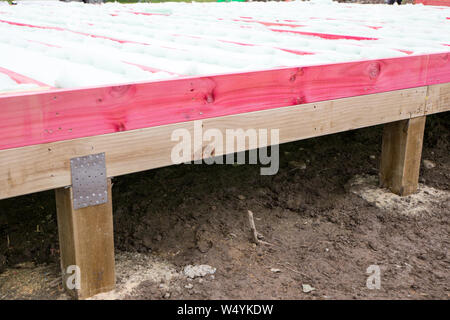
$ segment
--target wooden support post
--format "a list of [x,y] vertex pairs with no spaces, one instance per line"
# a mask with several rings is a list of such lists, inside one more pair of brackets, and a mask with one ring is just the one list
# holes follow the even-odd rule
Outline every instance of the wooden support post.
[[[61,264],[63,276],[63,284],[69,294],[77,299],[84,299],[99,293],[112,290],[115,286],[115,269],[111,191],[111,180],[108,178],[108,201],[104,204],[82,208],[77,210],[73,210],[73,192],[71,187],[55,189],[57,211],[59,238],[61,257]],[[78,270],[80,278],[74,278]],[[72,287],[79,280],[77,288]]]
[[398,195],[405,196],[413,193],[417,191],[421,158],[424,131],[426,116],[423,116],[415,118],[389,123],[384,126],[380,172],[380,183],[382,187],[386,187]]

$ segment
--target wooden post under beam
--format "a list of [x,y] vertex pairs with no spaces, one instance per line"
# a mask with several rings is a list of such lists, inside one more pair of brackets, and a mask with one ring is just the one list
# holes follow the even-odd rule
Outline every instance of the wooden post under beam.
[[386,187],[398,195],[405,196],[413,193],[417,191],[421,158],[424,131],[426,119],[426,115],[414,118],[385,124],[383,136],[381,161],[380,170],[380,182],[382,187]]
[[[115,289],[115,272],[114,249],[113,230],[111,184],[112,180],[108,179],[108,199],[107,203],[75,210],[73,208],[73,196],[72,187],[55,189],[61,259],[61,264],[63,276],[63,284],[69,294],[78,299],[85,299],[99,293]],[[66,283],[72,284],[77,283],[74,280],[75,268],[67,269],[71,266],[78,266],[80,273],[79,289],[68,287]]]

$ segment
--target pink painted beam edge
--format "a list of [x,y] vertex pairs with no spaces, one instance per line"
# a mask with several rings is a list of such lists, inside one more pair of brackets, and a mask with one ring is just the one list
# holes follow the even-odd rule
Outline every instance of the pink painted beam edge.
[[450,82],[450,70],[449,53],[426,55],[413,55],[405,57],[301,67],[293,67],[251,72],[195,77],[189,77],[170,80],[64,90],[55,90],[38,93],[17,94],[0,98],[0,124],[0,150],[17,147],[111,133],[142,128],[255,111],[334,99]]
[[429,55],[429,58],[427,72],[427,80],[426,78],[427,85],[430,85],[450,82],[450,53],[444,53],[440,54]]
[[416,4],[420,4],[434,6],[450,6],[450,0],[415,0],[414,3]]

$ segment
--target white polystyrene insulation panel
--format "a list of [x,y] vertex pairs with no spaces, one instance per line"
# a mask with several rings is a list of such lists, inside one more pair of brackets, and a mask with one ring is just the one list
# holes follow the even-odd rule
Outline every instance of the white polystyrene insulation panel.
[[[146,3],[130,4],[108,3],[100,5],[90,5],[77,2],[50,2],[40,1],[20,2],[15,7],[0,1],[0,66],[51,86],[63,88],[167,79],[185,75],[203,75],[257,70],[290,66],[302,66],[361,60],[406,56],[410,54],[426,54],[450,51],[450,8],[415,5],[392,6],[339,3],[328,0],[315,1],[224,3]],[[377,40],[327,39],[315,36],[273,31],[272,29],[379,39]],[[0,91],[19,86],[5,75],[0,74]],[[306,55],[299,55],[282,49],[313,53]],[[283,25],[267,25],[267,23],[277,23]],[[37,26],[14,25],[14,23]]]

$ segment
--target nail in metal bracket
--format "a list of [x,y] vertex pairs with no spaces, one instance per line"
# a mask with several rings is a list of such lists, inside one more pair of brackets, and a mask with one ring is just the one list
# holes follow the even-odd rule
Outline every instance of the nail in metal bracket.
[[106,203],[108,199],[107,188],[107,181],[105,159],[105,153],[95,154],[86,156],[73,158],[70,160],[71,166],[71,172],[73,195],[73,205],[75,210],[87,207]]

